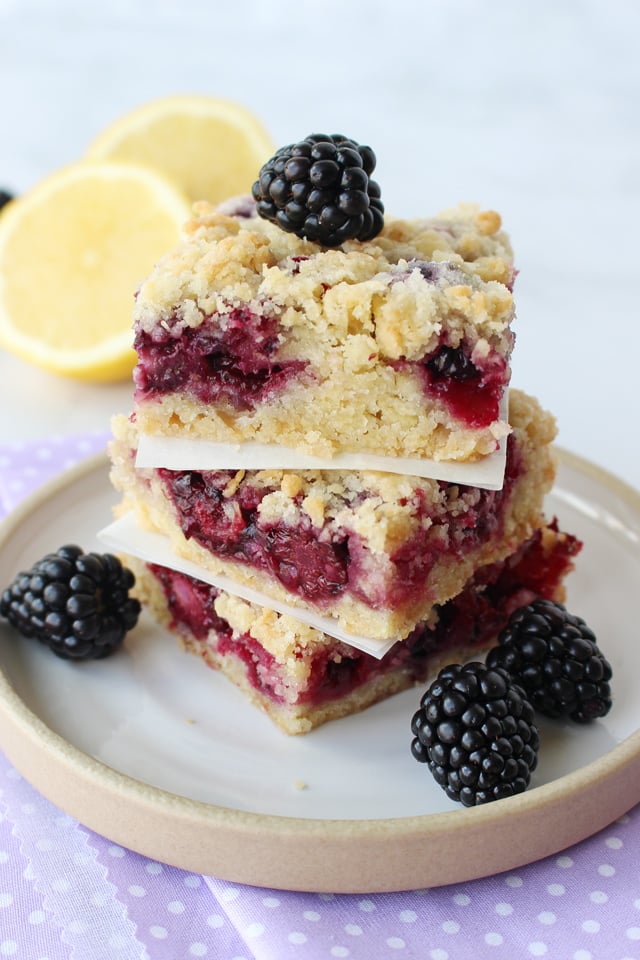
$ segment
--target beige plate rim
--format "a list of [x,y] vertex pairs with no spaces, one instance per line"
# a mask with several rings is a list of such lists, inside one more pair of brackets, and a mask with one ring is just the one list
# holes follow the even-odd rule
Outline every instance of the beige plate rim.
[[[640,800],[640,730],[636,731],[603,756],[577,770],[515,797],[475,808],[390,819],[364,820],[323,820],[250,813],[185,798],[126,776],[78,749],[48,727],[17,694],[0,667],[0,745],[15,768],[50,801],[90,829],[141,854],[190,871],[241,883],[278,889],[338,893],[392,892],[461,882],[515,868],[557,852],[603,829]],[[65,471],[32,494],[0,524],[0,551],[30,513],[69,484],[108,465],[102,452]],[[640,512],[640,493],[618,478],[577,455],[559,449],[561,461],[600,481]]]

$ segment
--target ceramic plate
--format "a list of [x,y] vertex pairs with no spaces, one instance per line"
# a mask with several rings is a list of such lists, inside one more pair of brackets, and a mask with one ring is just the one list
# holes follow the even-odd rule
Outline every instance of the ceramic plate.
[[[562,454],[557,483],[546,509],[585,543],[569,585],[568,605],[592,625],[614,668],[614,707],[606,718],[588,727],[542,722],[540,761],[528,792],[517,797],[469,810],[454,805],[410,754],[410,719],[419,702],[420,690],[408,691],[355,716],[324,726],[304,737],[288,738],[246,700],[226,679],[179,650],[174,640],[144,616],[118,655],[104,661],[74,664],[58,660],[39,644],[21,638],[4,623],[0,628],[0,743],[13,764],[45,796],[88,827],[129,848],[183,868],[236,881],[278,888],[335,892],[398,890],[456,882],[516,867],[562,849],[600,829],[640,800],[640,712],[635,677],[640,676],[640,645],[636,643],[634,605],[640,579],[640,496],[611,476],[568,454]],[[0,543],[0,583],[5,584],[46,552],[68,542],[100,550],[95,533],[109,521],[115,496],[109,485],[106,459],[99,455],[46,486],[4,521]]]

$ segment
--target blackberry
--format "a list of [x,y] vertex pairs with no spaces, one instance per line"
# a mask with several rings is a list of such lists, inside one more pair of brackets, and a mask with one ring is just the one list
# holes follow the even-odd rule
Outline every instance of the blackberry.
[[260,216],[276,224],[285,231],[329,247],[336,247],[350,239],[365,241],[373,239],[382,230],[384,209],[378,184],[370,178],[377,162],[373,150],[341,135],[312,134],[297,143],[283,147],[261,168],[258,179],[253,185],[252,192]]
[[0,210],[13,199],[13,195],[4,189],[0,189]]
[[0,598],[0,614],[25,636],[35,638],[49,647],[59,658],[76,660],[105,657],[113,652],[122,642],[126,633],[136,625],[140,611],[139,600],[129,597],[129,591],[134,584],[134,575],[112,554],[85,553],[77,545],[65,545],[55,553],[48,554],[29,570],[18,574]]
[[534,712],[522,689],[500,668],[491,669],[479,662],[470,662],[465,665],[453,664],[444,668],[422,697],[420,709],[413,716],[411,727],[414,737],[411,746],[412,754],[418,761],[426,763],[434,777],[450,798],[468,806],[479,805],[523,792],[529,784],[531,774],[537,764],[539,737],[534,720]]
[[569,718],[582,724],[608,714],[612,704],[610,683],[613,669],[600,650],[593,632],[582,619],[571,614],[563,604],[546,600],[537,600],[516,610],[499,636],[498,645],[489,651],[486,662],[493,667],[502,667],[525,689],[535,709],[542,714],[554,718]]
[[469,380],[477,376],[479,371],[461,347],[454,348],[446,345],[441,347],[435,355],[425,364],[436,379],[449,378],[459,381]]

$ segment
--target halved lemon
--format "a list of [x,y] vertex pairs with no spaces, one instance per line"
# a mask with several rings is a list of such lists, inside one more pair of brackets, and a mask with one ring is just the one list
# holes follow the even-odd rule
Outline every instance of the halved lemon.
[[274,144],[260,121],[246,108],[230,101],[207,96],[178,95],[148,102],[121,117],[108,127],[91,143],[85,158],[92,160],[113,160],[141,163],[157,169],[175,181],[193,201],[204,200],[217,204],[230,197],[250,192],[261,166],[274,153]]
[[132,312],[135,291],[157,260],[179,240],[181,226],[190,215],[190,201],[172,182],[153,170],[132,164],[112,163],[76,163],[48,177],[5,208],[0,216],[0,344],[9,351],[50,371],[82,379],[113,380],[129,376],[136,360],[132,345]]

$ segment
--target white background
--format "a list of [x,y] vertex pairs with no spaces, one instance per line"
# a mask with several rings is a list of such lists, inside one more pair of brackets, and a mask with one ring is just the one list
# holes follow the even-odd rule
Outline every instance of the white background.
[[[21,192],[49,172],[80,157],[90,140],[112,119],[145,100],[172,93],[199,92],[239,100],[259,115],[278,143],[289,142],[316,130],[343,132],[373,146],[378,156],[377,176],[388,212],[406,216],[431,215],[464,199],[500,210],[516,250],[518,322],[513,382],[538,396],[558,416],[560,444],[606,467],[640,487],[638,372],[640,365],[640,312],[638,308],[640,193],[640,4],[618,0],[538,2],[449,0],[350,0],[231,0],[199,0],[91,3],[86,0],[0,0],[0,185]],[[130,409],[131,385],[93,386],[53,377],[0,352],[0,441],[108,427],[110,412]]]

